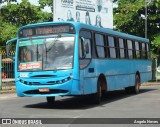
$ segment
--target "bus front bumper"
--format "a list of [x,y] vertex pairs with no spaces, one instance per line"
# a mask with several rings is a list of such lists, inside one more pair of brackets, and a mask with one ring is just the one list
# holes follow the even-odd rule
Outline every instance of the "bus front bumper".
[[46,85],[28,85],[24,84],[19,81],[16,82],[16,91],[18,96],[23,97],[25,96],[30,97],[41,97],[58,96],[64,96],[77,95],[81,95],[82,93],[79,86],[79,82],[80,81],[76,80],[73,79],[69,81],[62,84]]

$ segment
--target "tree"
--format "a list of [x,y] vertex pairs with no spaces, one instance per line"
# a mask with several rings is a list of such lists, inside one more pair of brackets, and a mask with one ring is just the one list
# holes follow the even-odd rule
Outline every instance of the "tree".
[[[127,33],[139,36],[144,37],[145,33],[145,22],[144,18],[145,14],[145,0],[119,0],[117,1],[118,7],[114,9],[114,23],[116,27],[116,30]],[[159,25],[160,17],[160,1],[156,0],[153,2],[155,3],[149,3],[147,7],[148,7],[147,13],[147,17],[148,25],[147,23],[148,29],[148,38],[150,39],[154,53],[159,53],[156,51],[160,51],[160,42],[158,39],[160,35],[160,23]],[[156,44],[155,42],[156,40]],[[158,44],[159,46],[157,46]]]
[[43,8],[46,6],[47,6],[51,7],[52,13],[53,11],[53,0],[39,0],[40,7]]
[[29,0],[22,0],[22,2],[20,3],[10,3],[16,0],[1,0],[0,2],[8,2],[7,5],[2,6],[0,9],[0,46],[5,45],[5,42],[10,39],[16,37],[17,32],[18,28],[24,25],[26,25],[32,23],[44,22],[48,21],[52,21],[52,14],[45,12],[42,11],[40,6],[31,5],[28,1]]
[[1,45],[5,46],[5,42],[10,39],[13,38],[15,38],[17,33],[18,28],[16,28],[18,27],[9,23],[5,23],[5,22],[1,24],[0,27],[0,45]]
[[32,23],[43,22],[50,21],[51,14],[46,12],[41,11],[41,8],[39,6],[31,5],[29,1],[28,3],[28,0],[22,0],[22,1],[19,5],[18,3],[16,4],[8,3],[5,7],[4,5],[1,9],[2,16],[4,17],[5,21],[10,23],[14,24],[19,27],[20,26]]

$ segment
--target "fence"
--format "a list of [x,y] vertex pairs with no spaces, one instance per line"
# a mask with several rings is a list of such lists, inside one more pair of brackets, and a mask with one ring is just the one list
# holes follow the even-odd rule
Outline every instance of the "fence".
[[[14,72],[14,63],[11,59],[7,58],[6,52],[5,50],[1,50],[0,53],[1,58],[0,62],[1,68],[0,67],[1,71],[0,70],[1,74],[0,87],[1,90],[10,90],[15,89],[15,85]],[[15,54],[14,50],[13,52],[12,50],[10,53],[11,56],[14,56]]]

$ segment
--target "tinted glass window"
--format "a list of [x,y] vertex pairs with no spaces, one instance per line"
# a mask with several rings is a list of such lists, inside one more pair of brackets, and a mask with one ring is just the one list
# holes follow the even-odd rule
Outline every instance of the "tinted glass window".
[[140,59],[141,53],[140,55],[140,51],[139,42],[135,42],[136,57],[138,59]]
[[132,48],[133,50],[132,41],[131,40],[127,40],[128,53],[129,60],[130,59],[134,58],[133,57],[133,53]]
[[92,45],[91,37],[92,39],[91,34],[91,32],[87,31],[80,31],[79,44],[79,63],[80,69],[83,69],[88,66],[91,60],[91,43]]
[[116,52],[115,47],[114,38],[110,36],[108,36],[108,42],[110,55],[110,58],[116,58]]
[[142,51],[141,49],[142,55],[142,59],[145,59],[146,57],[146,52],[145,43],[142,43]]
[[120,54],[120,58],[125,58],[124,45],[124,40],[120,38],[119,41]]
[[149,44],[146,44],[147,52],[147,57],[150,58],[150,53],[149,48]]
[[103,35],[99,34],[95,34],[96,44],[97,45],[104,46],[104,39]]
[[104,36],[100,34],[95,34],[96,48],[98,57],[103,58],[105,57],[104,42]]

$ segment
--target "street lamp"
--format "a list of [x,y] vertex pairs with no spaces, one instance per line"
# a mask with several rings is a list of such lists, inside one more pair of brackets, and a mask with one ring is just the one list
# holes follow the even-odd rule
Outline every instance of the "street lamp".
[[154,0],[145,0],[145,37],[146,39],[148,35],[147,34],[147,28],[148,30],[147,26],[148,28],[147,23],[147,19],[148,17],[147,12],[147,8],[150,3],[156,1]]

